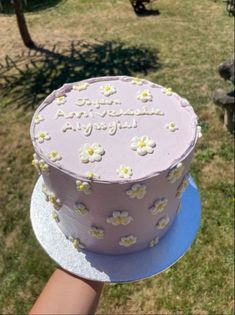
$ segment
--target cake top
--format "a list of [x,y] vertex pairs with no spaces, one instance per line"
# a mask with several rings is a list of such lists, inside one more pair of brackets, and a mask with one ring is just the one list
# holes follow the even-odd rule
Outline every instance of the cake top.
[[174,93],[170,88],[165,88],[149,81],[131,77],[121,76],[117,77],[100,77],[82,81],[77,83],[66,84],[48,96],[37,109],[33,118],[30,132],[35,151],[45,162],[76,178],[85,179],[90,179],[101,182],[123,182],[141,180],[155,175],[174,166],[191,152],[195,145],[198,136],[197,125],[197,117],[187,100]]

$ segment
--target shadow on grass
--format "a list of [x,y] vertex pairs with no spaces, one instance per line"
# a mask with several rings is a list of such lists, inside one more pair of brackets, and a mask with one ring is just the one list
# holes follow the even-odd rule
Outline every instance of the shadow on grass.
[[146,11],[140,13],[136,13],[137,16],[140,17],[152,16],[156,16],[160,15],[160,11],[156,9],[152,10],[153,9],[149,9],[145,10]]
[[[160,15],[160,11],[157,9],[152,9],[152,3],[156,1],[157,0],[130,0],[130,2],[135,12],[138,17],[143,17],[147,16]],[[150,7],[148,6],[149,4],[150,6]]]
[[[62,1],[60,0],[22,0],[22,1],[24,12],[32,12],[44,10],[55,6]],[[13,5],[12,1],[6,0],[0,0],[0,14],[9,14],[7,15],[15,14],[14,6]]]
[[4,98],[4,102],[5,106],[11,103],[18,107],[29,108],[36,106],[50,93],[65,83],[77,81],[93,77],[111,75],[146,75],[149,70],[157,70],[160,66],[158,56],[158,52],[142,46],[130,46],[124,42],[116,41],[96,42],[92,43],[81,41],[76,42],[72,41],[67,48],[59,49],[56,45],[51,49],[36,46],[33,50],[24,51],[21,55],[14,59],[6,55],[4,64],[0,64],[0,97]]

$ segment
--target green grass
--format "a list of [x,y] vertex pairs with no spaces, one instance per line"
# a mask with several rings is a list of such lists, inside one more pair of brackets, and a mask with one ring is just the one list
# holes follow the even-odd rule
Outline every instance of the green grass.
[[222,143],[220,146],[218,153],[220,157],[226,161],[232,161],[234,157],[234,150],[233,146],[231,146],[226,143]]
[[[33,152],[29,137],[29,127],[34,108],[45,95],[62,83],[95,75],[112,73],[138,75],[172,88],[180,94],[189,99],[199,117],[203,135],[197,147],[191,170],[200,189],[202,202],[202,221],[199,233],[192,247],[176,265],[158,276],[134,283],[105,286],[98,311],[101,314],[233,314],[233,209],[234,205],[233,170],[233,137],[223,127],[221,113],[211,101],[211,95],[214,89],[221,87],[231,91],[233,85],[222,80],[217,73],[217,65],[232,55],[233,47],[233,20],[227,15],[223,1],[203,0],[194,1],[184,0],[158,0],[151,6],[161,12],[159,16],[136,17],[128,0],[71,0],[58,2],[56,6],[41,11],[31,12],[26,15],[33,39],[38,43],[51,50],[55,43],[59,53],[70,57],[64,61],[54,55],[48,59],[44,55],[28,56],[21,43],[13,17],[0,14],[1,34],[0,41],[1,45],[0,62],[5,70],[5,79],[0,77],[0,145],[1,149],[0,172],[0,314],[22,314],[27,313],[55,267],[55,265],[37,243],[30,226],[29,213],[30,196],[37,177],[30,165]],[[71,41],[86,40],[90,44],[85,47],[78,43],[71,50]],[[14,62],[7,70],[4,58],[7,53]],[[79,62],[74,64],[73,56]]]

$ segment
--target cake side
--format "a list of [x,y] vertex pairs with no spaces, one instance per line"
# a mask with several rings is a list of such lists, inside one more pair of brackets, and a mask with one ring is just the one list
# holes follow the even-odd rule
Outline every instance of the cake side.
[[180,202],[183,192],[187,185],[189,166],[193,155],[191,154],[173,169],[151,178],[133,183],[127,183],[123,184],[117,183],[97,183],[90,181],[86,181],[89,185],[89,191],[80,191],[75,179],[55,169],[50,169],[50,176],[43,174],[45,185],[43,191],[47,200],[51,203],[53,208],[52,215],[59,227],[68,238],[80,248],[99,253],[112,255],[116,255],[134,252],[156,245],[159,241],[167,232],[173,223],[180,206]]

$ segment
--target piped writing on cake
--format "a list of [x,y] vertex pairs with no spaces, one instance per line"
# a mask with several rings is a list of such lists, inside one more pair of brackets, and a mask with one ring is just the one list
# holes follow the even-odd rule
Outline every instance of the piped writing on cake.
[[108,123],[100,122],[90,123],[84,124],[76,122],[75,123],[67,122],[62,126],[62,130],[63,132],[72,131],[80,131],[86,136],[90,136],[93,130],[104,131],[108,131],[106,132],[110,135],[114,135],[116,134],[118,130],[124,129],[137,128],[137,122],[134,118],[132,121],[128,122],[113,121]]
[[[145,116],[152,115],[163,116],[164,114],[160,109],[146,106],[142,106],[141,108],[137,108],[135,109],[129,108],[125,110],[121,109],[115,110],[111,110],[95,111],[91,109],[87,111],[76,111],[68,112],[61,110],[56,111],[55,119],[66,119],[66,122],[63,121],[62,130],[63,132],[72,131],[80,131],[86,136],[90,136],[93,130],[105,131],[106,130],[109,135],[115,135],[118,130],[124,129],[137,128],[138,124],[137,123],[136,116]],[[122,116],[133,117],[132,120],[122,122],[118,120],[113,121],[109,122],[102,122],[98,121],[86,123],[75,122],[67,121],[67,119],[93,118],[97,118],[100,119],[108,117],[120,117]],[[110,100],[108,103],[103,100],[97,101],[92,101],[89,99],[79,99],[77,104],[80,106],[89,105],[87,106],[94,104],[97,109],[101,105],[116,105],[121,103],[117,100]]]
[[135,109],[129,108],[125,110],[122,109],[114,110],[94,111],[95,110],[91,109],[88,111],[80,111],[66,112],[62,110],[58,110],[56,114],[55,119],[62,117],[66,118],[64,119],[73,118],[88,118],[88,117],[92,118],[98,116],[96,117],[101,117],[103,118],[107,116],[108,117],[132,116],[142,116],[155,115],[162,116],[165,114],[160,109],[151,107],[143,106],[141,108],[137,108]]

